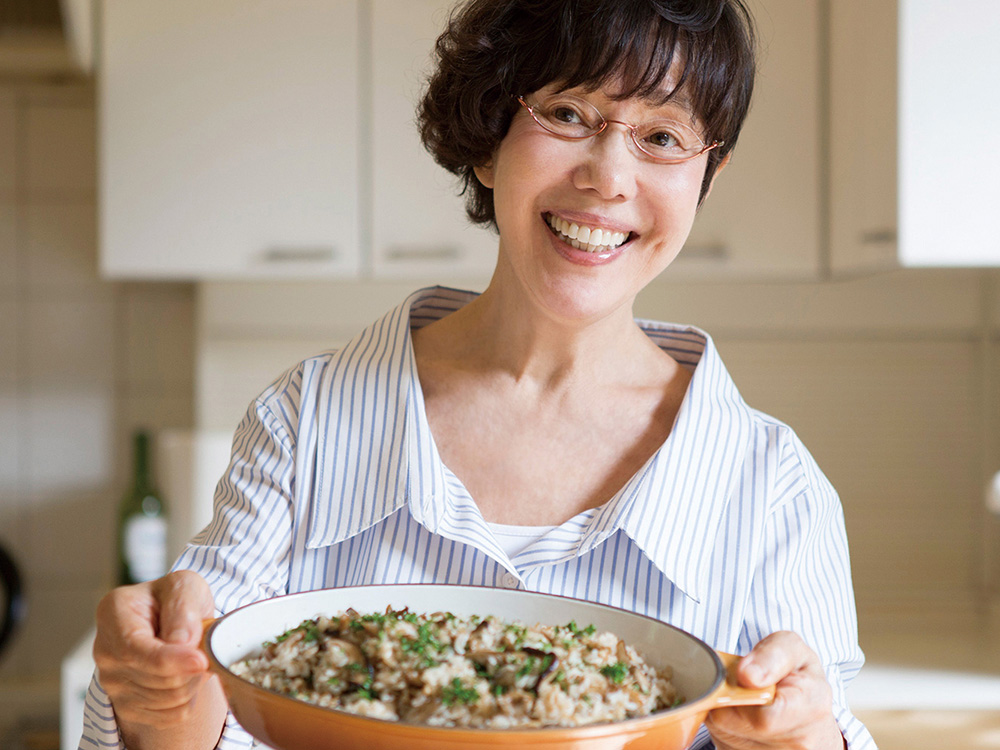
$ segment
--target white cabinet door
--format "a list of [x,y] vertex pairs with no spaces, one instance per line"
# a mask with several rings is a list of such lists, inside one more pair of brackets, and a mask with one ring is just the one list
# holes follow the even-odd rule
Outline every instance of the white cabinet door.
[[345,276],[358,273],[358,31],[357,0],[105,0],[101,16],[100,103],[100,234],[102,271],[110,277],[159,278],[268,278]]
[[996,83],[1000,70],[1000,3],[995,0],[900,0],[899,151],[899,258],[905,266],[951,266],[1000,267],[1000,239],[995,226],[1000,201],[1000,149],[996,138],[1000,125],[1000,86]]
[[830,4],[830,103],[829,112],[830,186],[830,247],[831,269],[835,274],[894,268],[897,262],[897,0],[836,0]]
[[822,270],[821,246],[822,112],[822,73],[819,41],[823,33],[820,0],[751,0],[748,4],[756,20],[759,33],[759,70],[752,107],[729,166],[719,177],[696,222],[686,246],[664,278],[693,276],[739,281],[760,278],[815,278]]
[[411,278],[446,281],[486,282],[495,263],[497,240],[492,231],[469,224],[457,181],[434,161],[421,145],[415,122],[416,105],[424,86],[434,42],[443,29],[454,0],[373,0],[371,63],[372,69],[372,219],[373,273],[380,278]]

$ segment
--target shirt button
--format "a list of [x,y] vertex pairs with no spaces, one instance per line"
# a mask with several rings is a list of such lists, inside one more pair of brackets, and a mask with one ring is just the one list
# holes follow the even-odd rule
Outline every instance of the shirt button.
[[517,577],[512,574],[508,572],[503,575],[502,579],[502,583],[504,587],[509,588],[517,588],[519,584]]

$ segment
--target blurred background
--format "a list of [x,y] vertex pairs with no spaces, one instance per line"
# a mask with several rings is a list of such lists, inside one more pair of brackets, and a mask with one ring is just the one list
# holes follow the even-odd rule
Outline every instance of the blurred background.
[[[0,0],[0,542],[19,569],[26,615],[0,654],[0,749],[59,747],[73,746],[95,604],[117,578],[117,509],[132,480],[132,435],[141,428],[153,436],[153,475],[168,508],[171,552],[204,522],[233,430],[251,398],[297,359],[337,345],[420,286],[435,283],[482,289],[494,261],[494,236],[467,226],[454,187],[421,150],[411,122],[429,49],[451,3],[446,0],[79,0]],[[990,490],[1000,457],[1000,244],[982,229],[998,200],[999,165],[958,117],[968,97],[949,98],[921,65],[921,36],[952,27],[927,15],[924,0],[752,0],[763,42],[758,96],[733,162],[711,196],[681,257],[640,299],[637,315],[695,324],[711,332],[747,402],[792,424],[842,495],[851,545],[862,644],[870,660],[851,697],[883,748],[1000,748],[1000,489]],[[958,14],[954,35],[999,33],[995,3],[984,0],[980,16]],[[942,173],[970,158],[980,166],[954,188],[941,187]],[[927,203],[934,182],[959,201]],[[951,117],[947,131],[927,113],[934,108]]]

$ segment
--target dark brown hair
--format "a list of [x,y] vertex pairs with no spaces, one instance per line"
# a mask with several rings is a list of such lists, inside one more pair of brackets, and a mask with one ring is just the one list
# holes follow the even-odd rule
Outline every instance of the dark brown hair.
[[[468,215],[473,222],[496,225],[492,191],[479,183],[472,168],[490,163],[519,105],[514,97],[529,94],[553,82],[595,90],[613,79],[619,100],[637,96],[660,105],[683,90],[702,128],[704,141],[725,141],[724,145],[710,151],[700,199],[704,197],[719,163],[733,149],[749,108],[755,72],[755,37],[752,18],[742,0],[469,0],[453,11],[447,27],[436,42],[436,66],[417,112],[422,141],[437,162],[462,180]],[[676,59],[681,71],[675,89],[664,93],[661,86]]]

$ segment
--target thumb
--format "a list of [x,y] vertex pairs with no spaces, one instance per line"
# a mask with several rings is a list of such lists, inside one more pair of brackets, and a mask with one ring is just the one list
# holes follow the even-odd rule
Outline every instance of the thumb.
[[214,616],[214,603],[210,588],[203,578],[190,571],[176,571],[153,582],[153,592],[159,606],[158,638],[168,643],[180,645],[196,646],[201,639],[203,620]]

